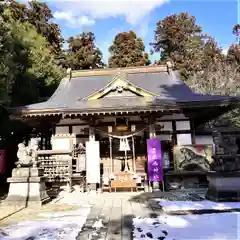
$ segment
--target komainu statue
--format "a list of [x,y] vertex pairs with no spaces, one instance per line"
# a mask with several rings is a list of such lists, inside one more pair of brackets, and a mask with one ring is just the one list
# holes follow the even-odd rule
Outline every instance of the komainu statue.
[[19,143],[18,146],[18,150],[17,154],[18,160],[16,163],[17,167],[31,166],[35,166],[37,163],[37,153],[36,153],[39,148],[39,144],[40,140],[39,138],[31,138],[29,142],[27,147],[24,143]]

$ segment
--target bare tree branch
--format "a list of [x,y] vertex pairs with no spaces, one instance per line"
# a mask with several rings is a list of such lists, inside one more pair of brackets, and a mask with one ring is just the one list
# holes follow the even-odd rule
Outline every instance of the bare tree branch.
[[[240,65],[236,63],[235,64],[227,62],[225,58],[224,60],[216,60],[216,62],[210,65],[202,71],[196,73],[188,79],[187,84],[196,92],[204,94],[219,95],[235,96],[240,95]],[[236,126],[240,126],[239,109],[237,109],[232,111],[209,123],[211,127],[217,124],[224,123],[233,124]]]

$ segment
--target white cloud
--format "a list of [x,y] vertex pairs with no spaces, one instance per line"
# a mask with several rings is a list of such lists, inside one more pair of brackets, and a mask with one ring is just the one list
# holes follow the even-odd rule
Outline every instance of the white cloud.
[[222,50],[222,54],[227,55],[229,49],[227,48],[223,48]]
[[80,16],[69,11],[65,12],[61,11],[57,11],[54,13],[54,17],[55,19],[64,21],[67,26],[73,28],[75,28],[81,26],[91,26],[95,24],[95,20],[94,19],[90,19],[88,16],[84,15],[80,15]]
[[[62,20],[70,23],[76,19],[75,23],[79,21],[78,19],[84,16],[89,16],[90,22],[99,19],[105,19],[111,17],[124,17],[127,22],[132,25],[137,25],[142,19],[150,14],[155,8],[159,7],[170,0],[108,0],[49,0],[49,2],[58,2],[55,6],[58,10],[55,14],[55,16],[62,16]],[[66,9],[71,9],[67,12]],[[65,17],[63,20],[63,16]]]
[[[75,28],[80,28],[94,25],[98,20],[112,18],[116,18],[120,17],[125,19],[125,21],[135,29],[139,37],[145,38],[149,31],[148,27],[151,19],[151,12],[157,8],[170,1],[171,0],[44,0],[49,2],[57,10],[54,14],[55,20],[61,20],[64,25],[68,27]],[[105,29],[104,41],[98,42],[97,38],[97,45],[102,51],[106,63],[109,56],[108,48],[112,42],[113,39],[116,34],[123,31],[128,31],[125,27],[120,30],[118,25],[117,29]],[[146,48],[147,52],[150,49]]]

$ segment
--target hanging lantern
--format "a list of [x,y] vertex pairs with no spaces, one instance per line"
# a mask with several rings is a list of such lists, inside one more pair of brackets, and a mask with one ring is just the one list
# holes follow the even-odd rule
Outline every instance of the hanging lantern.
[[119,151],[130,151],[130,148],[129,143],[127,138],[121,138],[120,140],[120,144]]

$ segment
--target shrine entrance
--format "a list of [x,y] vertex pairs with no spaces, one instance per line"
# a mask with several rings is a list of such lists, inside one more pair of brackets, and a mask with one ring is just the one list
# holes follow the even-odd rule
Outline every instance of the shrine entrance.
[[[103,182],[103,188],[111,188],[111,190],[120,190],[127,189],[132,190],[142,188],[144,188],[144,183],[147,178],[147,170],[146,166],[147,161],[146,142],[147,126],[137,131],[105,132],[99,129],[96,129],[96,133],[97,131],[100,144],[101,174]],[[136,150],[136,146],[140,151]]]

